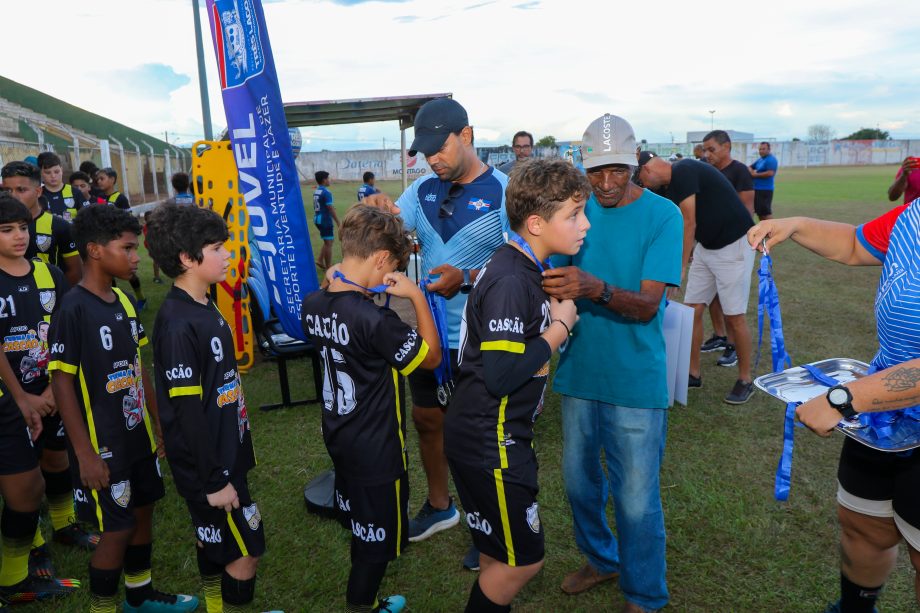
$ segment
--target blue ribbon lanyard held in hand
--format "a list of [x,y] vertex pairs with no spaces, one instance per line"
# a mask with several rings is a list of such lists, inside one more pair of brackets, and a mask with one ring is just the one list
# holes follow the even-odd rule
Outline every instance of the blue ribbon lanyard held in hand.
[[442,360],[434,372],[438,384],[437,397],[440,407],[447,408],[455,384],[452,377],[445,298],[437,293],[428,291],[428,285],[434,281],[427,277],[420,281],[420,285],[432,314],[433,320],[439,337],[439,341],[442,349]]
[[[339,271],[334,271],[333,278],[341,281],[346,284],[354,286],[372,294],[385,294],[389,286],[386,284],[382,284],[368,288],[353,282],[345,277],[346,276]],[[391,294],[386,294],[385,308],[389,308]]]
[[[765,238],[762,244],[762,256],[760,260],[758,294],[758,343],[753,372],[756,373],[762,353],[763,329],[765,312],[770,322],[770,336],[773,372],[779,372],[793,364],[785,346],[778,292],[772,273],[772,259],[767,250]],[[798,403],[791,402],[786,405],[784,421],[784,435],[783,450],[776,469],[774,493],[775,499],[779,501],[786,501],[789,495],[794,444],[795,412]]]

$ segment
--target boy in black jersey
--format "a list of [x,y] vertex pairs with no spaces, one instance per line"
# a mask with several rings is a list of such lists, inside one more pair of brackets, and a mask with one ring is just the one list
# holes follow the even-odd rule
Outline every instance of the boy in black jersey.
[[[441,361],[441,348],[431,313],[421,290],[396,269],[405,268],[412,246],[399,217],[368,206],[356,206],[346,217],[339,230],[344,261],[327,288],[305,296],[301,307],[303,328],[310,340],[319,348],[324,364],[322,425],[325,444],[335,466],[335,499],[340,510],[349,518],[352,531],[351,566],[346,595],[346,612],[402,611],[406,600],[400,595],[377,600],[377,592],[389,561],[398,557],[408,541],[407,510],[408,497],[405,412],[401,375],[406,376],[417,368],[434,369]],[[381,293],[410,299],[417,315],[418,331],[412,329],[388,308],[376,306],[367,293]]]
[[82,265],[72,238],[70,224],[46,211],[39,200],[42,194],[40,172],[37,167],[25,162],[11,162],[0,168],[0,176],[4,188],[10,191],[11,195],[25,205],[32,215],[32,219],[29,225],[30,241],[25,258],[30,259],[39,259],[62,269],[69,284],[76,284],[82,276]]
[[196,597],[163,593],[154,589],[151,581],[152,519],[154,502],[165,495],[157,457],[156,403],[145,371],[141,367],[140,349],[147,341],[132,300],[112,285],[114,278],[126,279],[137,270],[139,223],[130,213],[109,206],[93,206],[82,209],[73,224],[75,240],[85,267],[83,280],[63,297],[59,312],[53,318],[50,332],[52,388],[67,433],[74,481],[81,484],[75,493],[78,518],[93,524],[103,533],[90,561],[91,612],[115,612],[119,579],[124,567],[126,594],[123,611],[192,611],[199,605]]
[[[28,243],[28,225],[31,215],[21,202],[3,193],[0,197],[0,336],[3,340],[3,350],[0,354],[0,491],[5,503],[0,525],[2,540],[2,564],[0,568],[0,602],[27,602],[72,592],[79,584],[70,580],[56,581],[49,572],[40,577],[29,575],[30,546],[38,529],[39,509],[45,486],[29,432],[36,437],[42,433],[42,414],[54,409],[54,400],[47,386],[47,364],[48,346],[37,330],[49,321],[65,285],[61,271],[55,267],[27,260],[24,256]],[[65,455],[64,474],[48,475],[48,481],[63,476],[65,514],[73,515],[73,505]]]
[[62,163],[60,157],[52,152],[43,152],[37,157],[43,185],[43,194],[48,204],[48,210],[54,215],[62,218],[66,221],[72,222],[79,210],[88,204],[87,200],[83,193],[68,183],[64,184]]
[[256,465],[247,410],[235,357],[235,343],[229,326],[209,296],[209,286],[226,278],[230,255],[223,243],[229,238],[225,220],[210,210],[191,206],[163,205],[151,214],[147,224],[150,253],[163,272],[176,279],[157,315],[154,331],[154,355],[157,396],[169,460],[177,490],[186,500],[197,541],[197,559],[209,611],[234,611],[253,602],[257,564],[266,547],[260,510],[250,496],[246,473]]
[[576,254],[590,225],[583,210],[591,188],[586,178],[570,164],[560,160],[539,160],[516,166],[506,189],[506,209],[512,231],[511,241],[497,249],[476,280],[465,309],[460,350],[460,374],[445,424],[445,452],[475,545],[480,552],[480,575],[472,588],[466,609],[467,613],[509,612],[512,599],[543,566],[543,532],[538,510],[537,462],[533,447],[533,425],[542,408],[551,354],[563,345],[577,319],[574,302],[551,299],[542,288],[542,273],[551,254]]

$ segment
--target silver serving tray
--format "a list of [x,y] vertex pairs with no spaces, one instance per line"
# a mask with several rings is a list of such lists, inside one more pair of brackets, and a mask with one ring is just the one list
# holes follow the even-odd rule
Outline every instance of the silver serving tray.
[[[754,380],[755,387],[785,403],[792,402],[803,403],[825,393],[828,388],[814,379],[809,372],[800,366],[796,366],[777,373],[771,373],[760,376]],[[866,429],[857,419],[852,420],[842,419],[835,429],[865,445],[877,450],[889,452],[900,452],[920,447],[920,428],[906,428],[896,433],[896,438],[891,446],[881,446],[867,434]],[[846,358],[834,358],[814,362],[809,364],[841,383],[846,383],[867,375],[870,365],[857,360]]]

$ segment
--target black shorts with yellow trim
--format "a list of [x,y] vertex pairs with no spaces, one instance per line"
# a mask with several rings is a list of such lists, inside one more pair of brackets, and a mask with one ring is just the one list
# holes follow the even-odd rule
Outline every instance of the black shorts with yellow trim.
[[130,466],[114,470],[110,464],[109,486],[99,490],[91,490],[80,485],[79,465],[74,456],[70,456],[71,474],[75,485],[74,496],[77,518],[89,524],[101,532],[128,530],[135,526],[134,508],[149,506],[165,496],[165,490],[158,459],[154,453],[135,461]]
[[540,562],[544,557],[544,530],[539,517],[537,471],[536,461],[503,469],[482,468],[460,463],[448,458],[449,467],[461,502],[474,544],[480,552],[510,566],[524,566]]
[[22,415],[10,396],[3,394],[0,398],[0,475],[14,475],[30,471],[38,467],[38,460],[33,445],[30,432]]
[[35,449],[39,454],[45,449],[52,451],[65,451],[67,440],[64,426],[59,414],[55,413],[56,414],[42,417],[42,431],[35,443]]
[[346,518],[347,526],[352,532],[351,559],[374,563],[389,562],[400,556],[408,544],[408,478],[405,472],[397,479],[383,483],[370,485],[351,481],[337,471],[335,477],[335,503]]
[[186,500],[195,535],[209,560],[218,565],[225,566],[243,557],[261,557],[266,551],[264,529],[261,514],[257,505],[252,499],[245,475],[240,479],[234,479],[232,483],[237,492],[240,506],[228,513],[222,508],[212,507],[206,502]]

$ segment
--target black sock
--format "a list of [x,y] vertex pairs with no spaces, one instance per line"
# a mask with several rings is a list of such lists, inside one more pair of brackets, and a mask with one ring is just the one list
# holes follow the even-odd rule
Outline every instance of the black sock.
[[376,563],[353,559],[347,585],[346,599],[348,606],[366,606],[373,607],[377,599],[378,591],[387,567],[388,562]]
[[872,613],[883,585],[875,587],[863,587],[856,584],[850,580],[841,572],[841,613]]
[[97,612],[114,612],[116,609],[116,596],[118,589],[118,585],[121,574],[121,568],[110,570],[105,570],[96,568],[90,565],[89,570],[91,600],[90,611],[94,613]]
[[483,593],[477,579],[474,583],[471,590],[466,608],[464,613],[506,613],[511,611],[511,605],[500,605],[493,602]]
[[221,594],[225,613],[241,609],[253,601],[254,596],[256,577],[246,580],[235,579],[224,570],[221,579]]
[[148,543],[144,545],[129,545],[125,551],[124,564],[126,599],[131,606],[137,607],[150,598],[153,592],[151,577],[152,544]]

